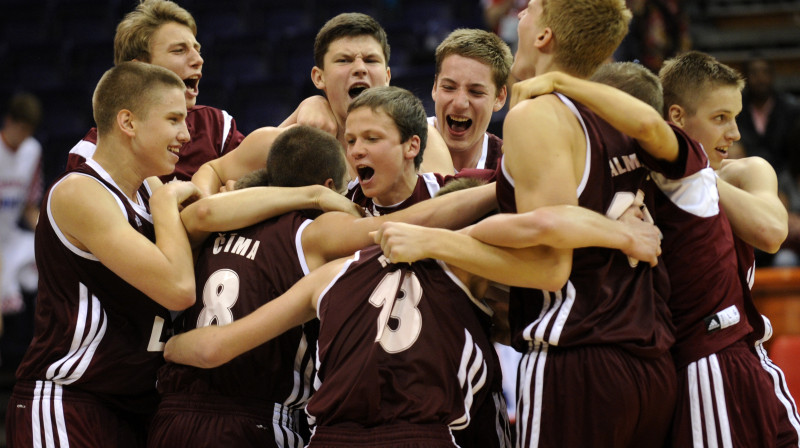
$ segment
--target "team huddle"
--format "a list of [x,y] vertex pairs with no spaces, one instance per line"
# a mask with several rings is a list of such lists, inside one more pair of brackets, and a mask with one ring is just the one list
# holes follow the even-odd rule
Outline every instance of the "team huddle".
[[[727,161],[727,150],[739,137],[735,117],[741,110],[742,75],[708,55],[693,50],[666,62],[657,76],[638,64],[607,62],[627,32],[631,16],[623,0],[532,0],[520,14],[516,55],[496,34],[476,29],[455,29],[437,48],[432,92],[436,115],[428,118],[419,97],[390,84],[389,45],[385,30],[368,14],[345,13],[329,19],[316,35],[311,79],[324,95],[306,98],[284,122],[243,135],[227,112],[196,104],[203,63],[192,14],[169,0],[145,0],[116,27],[114,66],[100,78],[91,101],[96,125],[70,152],[67,170],[46,192],[34,238],[39,281],[34,338],[19,368],[7,415],[8,446],[155,447],[198,446],[339,447],[800,447],[800,416],[779,368],[771,362],[762,344],[771,337],[770,323],[753,305],[754,248],[775,253],[787,235],[787,213],[777,195],[777,178],[770,164],[756,157]],[[512,346],[520,355],[514,391],[506,392],[495,342]],[[509,101],[501,139],[487,131],[492,115]],[[513,423],[507,413],[507,399],[517,404]]]

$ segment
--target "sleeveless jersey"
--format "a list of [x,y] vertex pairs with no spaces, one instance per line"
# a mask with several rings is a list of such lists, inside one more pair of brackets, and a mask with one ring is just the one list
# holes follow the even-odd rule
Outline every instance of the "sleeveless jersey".
[[669,305],[676,328],[676,341],[672,351],[676,366],[680,369],[689,363],[717,352],[739,340],[751,331],[745,315],[743,291],[730,223],[719,205],[719,193],[716,186],[716,177],[700,145],[679,132],[676,135],[687,145],[687,176],[672,181],[657,173],[652,174],[656,187],[656,222],[663,234],[662,247],[662,258],[667,269],[671,285]]
[[[482,143],[481,154],[474,168],[472,169],[479,169],[496,170],[499,165],[499,161],[502,156],[502,139],[492,133],[486,132]],[[428,124],[435,127],[436,125],[436,116],[431,116],[427,118]]]
[[753,286],[756,268],[754,248],[750,245],[734,234],[733,237],[735,253],[736,252],[738,272],[743,291],[745,312],[748,322],[752,328],[752,332],[747,337],[748,344],[752,346],[763,339],[768,340],[772,334],[771,325],[769,329],[765,321],[766,317],[761,314],[756,307],[753,301],[751,290]]
[[[667,307],[668,283],[663,268],[652,269],[647,263],[639,263],[634,269],[621,251],[603,248],[592,247],[573,250],[572,270],[567,284],[557,292],[512,287],[510,298],[509,319],[512,332],[512,344],[518,351],[527,352],[534,342],[563,347],[597,344],[614,344],[638,356],[657,357],[666,352],[673,342],[672,328]],[[579,205],[604,214],[616,215],[617,203],[633,197],[644,186],[648,171],[642,163],[648,163],[666,171],[680,171],[676,167],[653,160],[635,141],[616,130],[583,106],[559,95],[581,123],[586,137],[586,166],[577,191]],[[504,157],[497,178],[497,197],[502,212],[516,212],[514,181],[506,170]],[[645,193],[645,201],[652,204],[652,195]]]
[[495,171],[484,169],[466,169],[454,175],[443,176],[438,173],[424,173],[418,174],[418,179],[415,187],[411,195],[400,203],[388,206],[383,206],[375,204],[372,198],[366,197],[363,192],[357,179],[349,183],[346,195],[350,200],[363,208],[368,216],[380,216],[405,209],[419,202],[435,197],[441,187],[452,180],[465,177],[482,179],[488,182],[494,181],[495,175]]
[[145,413],[154,411],[157,398],[155,387],[156,371],[163,363],[163,347],[170,325],[170,316],[167,310],[112,272],[90,253],[82,251],[67,241],[54,221],[50,209],[50,192],[67,176],[81,175],[91,177],[104,186],[114,197],[133,228],[153,242],[155,235],[148,203],[150,194],[146,184],[139,188],[138,204],[127,199],[104,169],[92,160],[56,180],[44,198],[44,209],[35,234],[36,262],[40,275],[33,339],[17,371],[18,381],[51,381],[60,385],[92,393],[128,411]]
[[[235,120],[225,111],[208,106],[197,105],[189,109],[186,121],[191,140],[179,149],[179,159],[172,174],[161,176],[161,180],[165,183],[174,180],[181,180],[190,181],[192,176],[204,163],[220,157],[236,148],[245,137],[237,128]],[[97,136],[97,128],[92,128],[81,141],[72,148],[68,155],[67,170],[75,168],[85,160],[92,157],[96,148]]]
[[318,316],[321,322],[318,349],[317,391],[308,404],[307,413],[320,426],[363,427],[369,428],[398,423],[449,425],[452,430],[468,426],[472,412],[492,397],[489,390],[499,369],[489,365],[498,361],[490,355],[493,348],[486,335],[491,310],[473,297],[467,288],[443,263],[428,259],[410,264],[392,265],[383,255],[379,246],[373,246],[356,253],[346,264],[321,295],[318,302]]
[[487,132],[484,142],[484,152],[479,162],[476,167],[478,169],[496,170],[499,166],[499,162],[502,157],[502,149],[503,141],[495,135]]
[[[292,212],[237,231],[212,234],[204,244],[196,261],[197,300],[194,306],[184,312],[176,325],[176,330],[185,331],[210,325],[225,325],[250,314],[262,305],[286,292],[293,284],[309,272],[300,240],[302,230],[311,222],[299,212]],[[159,372],[159,393],[210,394],[257,401],[267,404],[279,403],[292,407],[303,406],[310,393],[308,381],[302,381],[313,369],[313,341],[306,341],[301,327],[297,327],[217,368],[203,369],[168,363]]]

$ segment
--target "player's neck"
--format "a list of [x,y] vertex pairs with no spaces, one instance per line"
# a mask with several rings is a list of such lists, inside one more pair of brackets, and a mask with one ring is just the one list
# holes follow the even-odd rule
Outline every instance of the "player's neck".
[[479,139],[477,143],[467,150],[450,152],[454,168],[458,171],[470,168],[476,168],[481,156],[483,152],[483,145],[485,138],[485,133],[483,138]]
[[103,141],[98,135],[97,148],[92,158],[98,164],[106,171],[125,196],[136,202],[137,192],[143,183],[146,176],[142,176],[139,172],[138,166],[129,151],[125,151],[122,147],[108,147],[109,142]]
[[415,189],[418,181],[418,174],[414,171],[412,163],[410,172],[407,168],[402,178],[386,193],[373,198],[373,203],[379,206],[388,207],[398,205],[410,197]]

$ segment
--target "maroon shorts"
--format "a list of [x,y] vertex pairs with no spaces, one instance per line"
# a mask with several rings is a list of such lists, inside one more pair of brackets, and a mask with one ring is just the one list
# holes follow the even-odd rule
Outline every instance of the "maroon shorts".
[[167,394],[163,397],[152,423],[147,443],[147,447],[235,447],[254,446],[272,448],[303,447],[304,441],[298,433],[297,418],[301,417],[299,410],[290,410],[279,404],[269,404],[246,399],[204,395]]
[[518,371],[518,394],[516,426],[518,447],[661,447],[666,440],[674,407],[676,388],[675,368],[669,353],[655,359],[640,358],[614,346],[590,346],[570,348],[560,348],[544,345],[537,345],[521,359]]
[[751,350],[755,353],[762,367],[769,377],[772,383],[774,394],[778,403],[778,442],[777,446],[781,448],[797,448],[800,444],[800,416],[796,402],[790,392],[783,372],[769,357],[760,340]]
[[345,448],[358,447],[405,448],[452,448],[456,446],[451,432],[446,425],[418,425],[402,423],[372,428],[317,427],[311,438],[308,448]]
[[6,418],[6,440],[9,446],[25,447],[38,446],[71,446],[93,448],[113,447],[132,448],[145,446],[148,419],[144,416],[125,413],[112,409],[92,394],[69,389],[49,381],[21,381],[16,384],[9,400]]
[[714,354],[700,359],[678,371],[679,390],[672,433],[672,442],[675,447],[693,446],[698,447],[714,446],[725,447],[776,447],[777,440],[778,403],[769,377],[744,341],[740,341]]

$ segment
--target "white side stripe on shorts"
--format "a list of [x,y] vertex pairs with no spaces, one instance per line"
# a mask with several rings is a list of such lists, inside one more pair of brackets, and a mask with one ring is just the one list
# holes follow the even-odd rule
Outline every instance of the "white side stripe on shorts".
[[[712,355],[689,364],[687,370],[693,441],[693,448],[717,448],[721,442],[723,448],[733,448],[732,440],[720,368],[716,355]],[[702,439],[705,431],[706,440]]]

